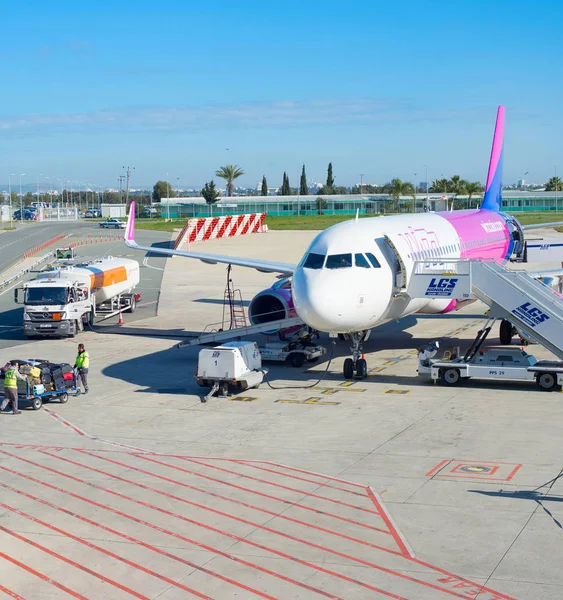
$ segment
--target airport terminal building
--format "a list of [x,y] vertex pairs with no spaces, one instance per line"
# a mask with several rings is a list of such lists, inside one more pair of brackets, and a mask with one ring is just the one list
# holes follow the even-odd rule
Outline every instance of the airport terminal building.
[[[212,213],[216,216],[246,213],[266,213],[272,216],[292,216],[320,214],[333,215],[358,213],[365,215],[375,215],[402,212],[406,213],[430,211],[444,211],[452,208],[452,201],[454,209],[477,208],[482,200],[482,195],[475,196],[470,200],[467,195],[460,195],[428,193],[402,197],[397,201],[387,194],[280,196],[237,196],[221,198],[212,208]],[[528,192],[504,190],[503,195],[503,209],[509,212],[556,212],[563,209],[563,192]],[[209,216],[210,210],[203,197],[163,198],[161,202],[162,216],[172,218],[184,218]]]

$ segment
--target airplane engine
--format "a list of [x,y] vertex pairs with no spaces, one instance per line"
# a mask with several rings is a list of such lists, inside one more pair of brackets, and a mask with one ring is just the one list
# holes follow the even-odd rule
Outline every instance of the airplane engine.
[[291,280],[288,278],[278,281],[272,287],[262,291],[255,296],[250,303],[248,311],[250,322],[254,325],[266,323],[273,321],[294,317],[296,316],[291,289]]
[[458,308],[458,302],[454,299],[445,298],[443,299],[433,299],[426,303],[424,307],[417,312],[424,314],[444,314],[452,311]]

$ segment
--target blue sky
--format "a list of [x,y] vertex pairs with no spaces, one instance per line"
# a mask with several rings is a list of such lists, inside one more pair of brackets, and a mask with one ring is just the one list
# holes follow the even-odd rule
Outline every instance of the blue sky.
[[247,174],[238,181],[251,186],[265,173],[271,186],[279,186],[285,169],[293,186],[303,162],[310,179],[325,180],[327,163],[332,160],[337,185],[354,184],[364,172],[364,182],[384,183],[392,178],[423,181],[426,163],[430,179],[458,173],[465,178],[484,182],[497,104],[506,105],[505,182],[515,181],[527,170],[529,181],[543,181],[553,174],[555,163],[563,176],[562,121],[563,3],[554,1],[487,0],[410,2],[286,0],[282,2],[239,1],[83,2],[7,2],[0,9],[2,32],[0,40],[0,184],[7,183],[8,173],[26,173],[23,182],[45,181],[45,176],[115,187],[123,165],[135,165],[132,187],[152,186],[157,179],[167,178],[176,186],[203,185],[223,163],[239,164]]

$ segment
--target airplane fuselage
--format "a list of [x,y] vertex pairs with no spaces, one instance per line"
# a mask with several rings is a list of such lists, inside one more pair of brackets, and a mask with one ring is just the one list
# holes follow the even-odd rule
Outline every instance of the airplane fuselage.
[[488,210],[464,210],[452,212],[409,214],[351,220],[333,226],[319,234],[310,245],[293,276],[292,287],[295,310],[307,325],[318,330],[331,333],[348,333],[371,329],[382,323],[418,312],[438,313],[453,310],[455,302],[448,299],[410,298],[404,293],[416,262],[438,264],[447,259],[475,259],[505,263],[510,257],[521,233],[518,223],[510,216]]

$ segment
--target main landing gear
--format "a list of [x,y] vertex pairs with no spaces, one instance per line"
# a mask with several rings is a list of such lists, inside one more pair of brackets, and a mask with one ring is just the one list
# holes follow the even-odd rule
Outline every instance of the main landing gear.
[[364,331],[348,334],[344,337],[352,342],[351,343],[352,358],[345,359],[343,369],[343,375],[345,379],[351,379],[355,377],[359,379],[363,379],[367,378],[367,363],[362,354],[362,346],[369,336],[369,332]]

